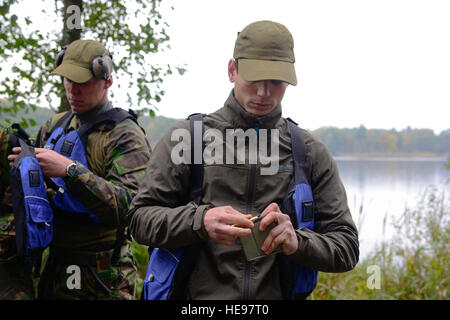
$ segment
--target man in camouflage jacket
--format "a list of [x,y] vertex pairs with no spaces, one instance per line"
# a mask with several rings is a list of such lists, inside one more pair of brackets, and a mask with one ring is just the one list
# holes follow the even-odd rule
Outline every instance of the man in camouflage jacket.
[[[137,191],[139,182],[143,179],[147,163],[150,157],[150,147],[146,138],[140,127],[130,119],[125,119],[110,130],[106,129],[104,124],[100,124],[88,135],[86,149],[87,167],[77,161],[73,161],[54,151],[42,147],[46,144],[48,133],[65,113],[56,115],[40,128],[35,143],[36,157],[45,177],[63,177],[68,193],[75,196],[82,204],[99,219],[99,223],[93,223],[54,208],[54,234],[50,249],[50,253],[39,283],[38,299],[133,299],[135,294],[136,269],[135,262],[130,252],[124,235],[126,224],[126,214],[132,199]],[[67,130],[75,129],[113,108],[107,97],[107,93],[112,83],[107,60],[101,63],[107,69],[98,72],[92,62],[95,58],[105,56],[106,50],[99,42],[91,40],[79,40],[70,44],[64,52],[63,59],[53,73],[64,77],[64,88],[74,115],[67,126]],[[110,262],[118,240],[121,246],[119,260],[114,263]],[[74,169],[69,175],[67,170],[70,165]],[[15,155],[9,155],[9,161],[15,160]],[[21,148],[14,148],[12,152],[17,153]],[[49,198],[53,194],[48,192]]]

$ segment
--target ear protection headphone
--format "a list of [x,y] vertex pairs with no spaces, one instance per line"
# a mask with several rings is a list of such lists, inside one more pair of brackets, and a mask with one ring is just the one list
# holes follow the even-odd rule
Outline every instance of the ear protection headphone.
[[[113,65],[112,60],[112,55],[107,51],[102,54],[93,58],[90,65],[90,70],[94,77],[100,79],[109,80],[112,70]],[[66,49],[67,49],[67,44],[61,48],[63,49],[57,54],[56,59],[56,68],[62,63]]]

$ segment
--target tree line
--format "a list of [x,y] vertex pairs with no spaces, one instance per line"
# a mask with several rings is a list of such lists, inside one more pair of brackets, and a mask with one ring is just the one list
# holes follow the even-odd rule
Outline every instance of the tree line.
[[[422,154],[426,153],[431,154],[450,155],[450,129],[445,130],[436,135],[432,129],[416,129],[409,127],[400,131],[380,129],[367,129],[362,125],[357,128],[348,128],[324,127],[310,131],[313,135],[325,144],[333,155],[372,153],[395,155],[396,154]],[[17,122],[21,124],[27,131],[31,135],[35,134],[40,126],[55,113],[49,108],[35,107],[34,111],[30,112],[31,106],[24,110],[19,108],[16,114],[6,121],[12,123]],[[174,124],[180,120],[161,116],[153,117],[149,115],[139,117],[139,122],[145,130],[150,143],[153,149],[159,140]],[[12,107],[12,103],[4,100],[0,100],[0,105],[3,109]],[[0,111],[0,119],[5,118],[5,114]],[[28,125],[31,121],[32,125]]]
[[445,130],[436,135],[432,129],[416,129],[409,127],[400,131],[393,129],[389,130],[381,129],[367,129],[362,125],[357,128],[347,128],[325,127],[312,131],[313,135],[315,136],[325,144],[333,155],[347,154],[352,153],[381,153],[388,154],[419,153],[450,154],[450,129]]

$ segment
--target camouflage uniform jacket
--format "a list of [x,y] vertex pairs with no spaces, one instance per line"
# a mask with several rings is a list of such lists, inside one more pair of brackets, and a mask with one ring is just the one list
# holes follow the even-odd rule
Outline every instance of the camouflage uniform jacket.
[[15,247],[14,230],[11,230],[10,226],[13,219],[11,194],[9,187],[9,170],[10,172],[9,162],[7,159],[8,153],[10,152],[9,143],[8,145],[11,132],[11,127],[6,123],[0,121],[0,261],[10,260],[16,256],[15,251]]
[[[54,237],[52,245],[60,247],[69,247],[73,249],[100,250],[111,248],[115,241],[117,229],[126,223],[126,215],[132,199],[137,192],[138,184],[144,177],[147,164],[150,157],[150,146],[140,127],[130,119],[126,119],[109,131],[102,131],[104,125],[100,124],[89,134],[86,147],[87,160],[89,169],[78,163],[77,174],[72,178],[64,178],[69,193],[75,194],[80,201],[86,208],[99,217],[100,223],[93,223],[81,222],[63,213],[54,212]],[[85,113],[74,116],[69,124],[69,128],[77,129],[84,120],[95,116],[113,107],[107,102]],[[56,115],[40,128],[35,143],[37,147],[44,147],[46,134],[65,113],[61,113]]]
[[8,143],[10,134],[10,130],[8,125],[0,120],[0,199],[2,199],[6,188],[9,184],[9,163],[7,159],[8,153]]

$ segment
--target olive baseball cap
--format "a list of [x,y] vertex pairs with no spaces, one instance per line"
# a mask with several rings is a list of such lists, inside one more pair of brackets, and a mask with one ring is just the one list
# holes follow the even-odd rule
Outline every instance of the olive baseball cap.
[[62,62],[51,74],[54,75],[60,75],[78,83],[83,83],[89,81],[93,76],[91,69],[91,63],[94,58],[101,55],[107,51],[103,45],[99,42],[94,40],[75,40],[66,48]]
[[294,43],[292,36],[288,29],[282,24],[270,21],[258,21],[248,25],[239,33],[235,44],[233,58],[238,60],[238,72],[246,81],[274,80],[281,80],[293,85],[297,85],[297,80],[294,66],[295,58],[293,49]]

